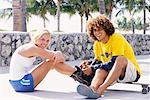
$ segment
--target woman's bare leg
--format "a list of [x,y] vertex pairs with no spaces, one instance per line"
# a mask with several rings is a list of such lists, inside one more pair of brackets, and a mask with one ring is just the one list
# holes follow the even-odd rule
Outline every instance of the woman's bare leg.
[[76,70],[76,69],[69,65],[64,62],[62,63],[55,64],[54,69],[55,67],[55,70],[63,74],[71,76]]
[[57,64],[56,64],[54,68],[59,72],[63,74],[67,75],[74,79],[74,80],[80,82],[78,83],[82,83],[87,85],[91,84],[83,78],[83,71],[78,67],[73,68],[73,67],[65,63],[59,63]]
[[49,70],[53,69],[53,65],[52,67],[53,63],[53,62],[48,61],[44,61],[38,65],[36,69],[34,69],[31,73],[33,77],[34,83],[34,87],[36,87],[44,78],[49,71]]
[[74,76],[76,77],[71,77],[74,79],[82,83],[87,83],[83,78],[82,80],[82,76],[80,71],[77,71],[77,69],[72,67],[72,66],[69,65],[64,62],[58,63],[54,65],[53,66],[53,62],[45,61],[39,65],[38,66],[37,68],[33,70],[31,74],[32,74],[34,82],[34,87],[36,87],[44,78],[49,71],[49,70],[54,69],[59,72],[66,75],[71,76],[73,75]]

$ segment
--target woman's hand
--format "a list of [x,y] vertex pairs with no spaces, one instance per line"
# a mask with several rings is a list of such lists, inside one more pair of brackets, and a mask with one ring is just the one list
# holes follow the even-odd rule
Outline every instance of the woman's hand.
[[61,63],[65,62],[65,59],[62,53],[63,52],[57,51],[55,53],[55,62],[54,60],[55,64],[57,63]]
[[46,50],[50,53],[49,54],[50,57],[48,61],[54,62],[56,58],[55,53],[54,51]]

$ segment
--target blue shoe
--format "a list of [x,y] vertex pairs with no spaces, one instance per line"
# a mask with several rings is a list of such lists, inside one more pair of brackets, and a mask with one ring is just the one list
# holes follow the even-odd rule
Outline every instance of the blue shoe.
[[92,99],[96,99],[100,97],[98,93],[96,93],[89,87],[83,84],[80,84],[79,86],[78,84],[77,91],[80,95],[87,96],[87,98]]

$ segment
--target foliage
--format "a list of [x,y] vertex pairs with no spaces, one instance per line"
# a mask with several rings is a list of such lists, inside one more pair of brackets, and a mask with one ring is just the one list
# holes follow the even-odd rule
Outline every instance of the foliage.
[[[129,19],[127,18],[123,16],[124,17],[122,17],[119,19],[117,19],[117,24],[119,29],[127,30],[131,30],[131,20],[127,20]],[[133,18],[134,25],[135,29],[142,30],[143,28],[143,19],[140,17],[136,17],[138,18]],[[146,28],[150,27],[149,23],[146,23]]]
[[[60,9],[62,13],[67,13],[71,16],[77,13],[79,14],[81,18],[81,22],[83,21],[83,17],[84,15],[87,21],[91,15],[92,12],[96,12],[99,11],[100,6],[98,3],[99,0],[60,0],[61,2]],[[45,21],[43,22],[48,21],[48,19],[46,15],[48,13],[51,15],[55,16],[56,14],[57,8],[57,4],[55,4],[54,0],[27,0],[27,21],[31,15],[34,15],[39,16]],[[119,9],[119,12],[115,15],[117,16],[126,12],[124,11],[128,11],[131,16],[133,17],[135,13],[140,12],[142,9],[143,11],[143,0],[104,0],[106,13],[107,15],[111,14],[111,12],[114,6],[117,9]],[[127,18],[122,18],[122,22],[121,19],[117,20],[118,26],[126,29],[131,29],[132,25],[130,24],[134,24],[135,28],[140,29],[144,28],[143,27],[143,23],[141,18],[134,19],[134,17],[132,20],[133,22],[127,20]],[[7,17],[9,19],[12,15],[12,8],[7,8],[3,10],[0,10],[0,17],[3,18]],[[145,0],[145,7],[150,13],[150,6],[147,2],[147,0]],[[149,27],[149,23],[146,23],[145,27]],[[6,0],[10,2],[12,1],[10,0]],[[82,25],[81,26],[82,28]]]
[[93,12],[98,11],[98,1],[96,0],[69,0],[67,1],[63,1],[62,4],[61,8],[62,10],[61,9],[62,12],[69,13],[71,15],[77,13],[81,16],[84,16],[85,15],[87,21],[90,15],[91,17],[91,14],[89,13]]
[[28,0],[27,3],[27,11],[29,16],[33,15],[37,15],[41,17],[46,20],[48,20],[48,18],[46,16],[47,13],[50,13],[52,15],[56,15],[56,5],[53,0]]
[[0,10],[0,18],[6,18],[6,16],[8,20],[12,15],[12,8],[7,8],[3,10]]

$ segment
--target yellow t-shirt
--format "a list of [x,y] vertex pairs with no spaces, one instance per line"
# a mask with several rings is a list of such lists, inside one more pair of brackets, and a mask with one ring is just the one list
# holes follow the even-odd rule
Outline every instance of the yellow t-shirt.
[[113,55],[114,56],[123,56],[125,57],[133,63],[136,69],[141,76],[141,71],[136,60],[133,50],[131,46],[123,36],[119,33],[114,33],[114,34],[110,36],[108,42],[105,44],[101,42],[97,41],[94,42],[94,48],[93,46],[95,57],[95,59],[102,61],[104,63],[109,62]]

